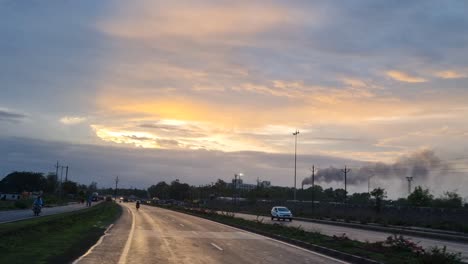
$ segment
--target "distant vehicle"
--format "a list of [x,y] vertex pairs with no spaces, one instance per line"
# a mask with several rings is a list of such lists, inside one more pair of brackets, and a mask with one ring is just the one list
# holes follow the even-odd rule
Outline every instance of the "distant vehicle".
[[272,208],[271,213],[271,220],[274,220],[275,218],[279,220],[285,220],[287,219],[292,222],[293,216],[291,212],[288,208],[280,206],[276,206]]

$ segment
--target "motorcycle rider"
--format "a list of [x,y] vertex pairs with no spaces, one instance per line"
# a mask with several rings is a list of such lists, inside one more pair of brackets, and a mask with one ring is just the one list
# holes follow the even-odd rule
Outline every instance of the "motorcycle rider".
[[38,210],[37,216],[38,214],[39,216],[39,214],[41,210],[43,205],[43,201],[41,197],[41,195],[38,195],[34,201],[33,204],[33,211]]
[[136,209],[139,210],[140,206],[140,202],[138,199],[136,202]]

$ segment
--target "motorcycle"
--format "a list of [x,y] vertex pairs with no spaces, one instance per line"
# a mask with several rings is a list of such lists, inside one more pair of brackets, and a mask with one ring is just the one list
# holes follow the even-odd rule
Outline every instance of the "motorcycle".
[[41,206],[39,205],[34,205],[32,209],[34,214],[34,216],[39,216],[41,212]]

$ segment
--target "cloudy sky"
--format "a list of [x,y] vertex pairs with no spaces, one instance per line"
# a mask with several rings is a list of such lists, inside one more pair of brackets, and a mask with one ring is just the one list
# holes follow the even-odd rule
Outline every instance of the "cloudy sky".
[[[219,1],[93,1],[30,1],[0,0],[0,175],[16,170],[52,171],[56,159],[69,166],[76,180],[83,182],[97,181],[102,186],[111,185],[114,177],[119,174],[124,185],[142,187],[160,180],[180,179],[195,185],[209,183],[219,178],[229,180],[235,172],[243,171],[247,182],[253,182],[259,177],[276,185],[293,186],[294,142],[292,133],[298,128],[298,184],[310,173],[309,168],[314,163],[320,168],[349,166],[355,168],[370,162],[398,163],[401,159],[418,157],[435,158],[443,164],[414,182],[436,191],[451,190],[468,191],[468,9],[467,1]],[[382,185],[396,193],[405,193],[405,174],[397,177],[376,174],[373,185]],[[350,190],[367,191],[367,183],[357,181]],[[324,180],[324,186],[341,186],[340,182]]]

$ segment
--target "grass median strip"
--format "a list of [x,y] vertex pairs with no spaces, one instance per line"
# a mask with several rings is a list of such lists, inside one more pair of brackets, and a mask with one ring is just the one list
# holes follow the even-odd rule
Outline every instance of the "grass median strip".
[[340,236],[330,236],[324,235],[318,232],[309,232],[297,227],[290,227],[279,224],[267,224],[260,221],[247,220],[240,218],[236,218],[231,214],[216,213],[216,211],[206,210],[197,210],[179,207],[165,207],[165,208],[188,213],[237,227],[260,232],[266,235],[270,234],[275,236],[285,238],[285,241],[290,240],[294,240],[335,250],[383,263],[397,264],[404,263],[418,263],[422,264],[429,263],[461,263],[460,255],[446,252],[444,248],[434,248],[430,250],[426,250],[401,236],[396,236],[390,237],[385,241],[373,243],[362,242],[349,239],[344,234]]
[[99,238],[103,233],[108,225],[117,219],[121,213],[121,207],[114,203],[110,202],[104,202],[93,207],[79,211],[44,217],[12,223],[8,223],[0,225],[0,263],[66,263],[75,259],[88,250]]

